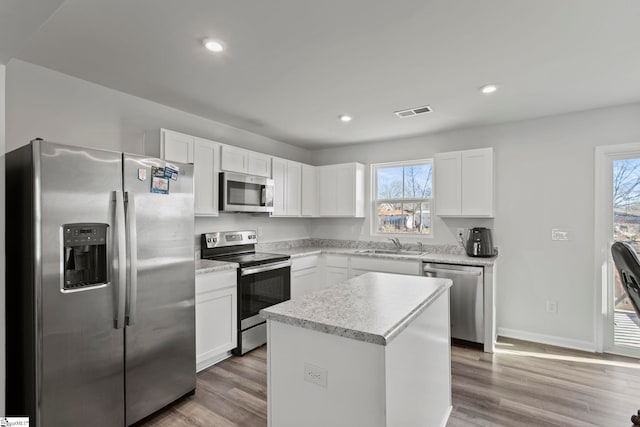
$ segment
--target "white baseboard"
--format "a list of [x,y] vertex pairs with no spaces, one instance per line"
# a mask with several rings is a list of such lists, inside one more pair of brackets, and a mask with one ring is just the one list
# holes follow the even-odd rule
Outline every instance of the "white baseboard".
[[595,352],[596,348],[595,343],[587,341],[577,340],[561,337],[534,333],[530,332],[499,327],[496,334],[499,336],[533,342],[544,344],[590,352]]

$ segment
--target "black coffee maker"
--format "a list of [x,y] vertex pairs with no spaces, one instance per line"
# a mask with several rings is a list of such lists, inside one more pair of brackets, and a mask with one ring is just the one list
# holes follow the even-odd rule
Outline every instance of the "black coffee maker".
[[465,246],[465,250],[468,256],[477,257],[491,257],[495,255],[491,231],[491,229],[480,227],[475,227],[468,230],[468,234]]

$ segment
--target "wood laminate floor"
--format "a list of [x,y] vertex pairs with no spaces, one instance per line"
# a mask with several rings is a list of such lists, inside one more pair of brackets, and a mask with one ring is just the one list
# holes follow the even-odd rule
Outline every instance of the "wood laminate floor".
[[[630,416],[640,408],[640,360],[587,353],[513,340],[501,339],[494,354],[486,354],[476,349],[457,346],[452,347],[452,378],[453,410],[447,427],[470,426],[591,426],[606,427],[631,426]],[[146,420],[144,427],[218,426],[223,427],[266,427],[266,347],[261,347],[241,358],[232,357],[198,374],[196,394],[181,401]]]

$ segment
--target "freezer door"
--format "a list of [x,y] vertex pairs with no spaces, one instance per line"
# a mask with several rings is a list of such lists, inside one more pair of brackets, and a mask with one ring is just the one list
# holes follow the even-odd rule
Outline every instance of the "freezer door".
[[130,249],[127,314],[128,324],[125,330],[126,354],[126,423],[130,425],[195,389],[195,317],[194,208],[192,166],[180,164],[176,179],[155,177],[164,170],[165,162],[161,160],[124,154],[124,185],[127,204],[127,238]]
[[[124,207],[122,201],[121,153],[86,149],[36,141],[33,145],[35,189],[36,251],[35,258],[36,306],[37,390],[37,426],[118,426],[124,424],[124,400],[123,395],[124,373],[124,328],[116,329],[118,267],[119,255],[125,263],[124,252],[118,252],[116,216],[122,221],[120,230],[124,236]],[[65,289],[64,277],[65,265],[65,239],[65,224],[99,224],[106,231],[107,283],[96,283],[76,289]],[[76,246],[75,256],[68,260],[66,268],[82,272],[90,262],[82,252],[89,247]]]

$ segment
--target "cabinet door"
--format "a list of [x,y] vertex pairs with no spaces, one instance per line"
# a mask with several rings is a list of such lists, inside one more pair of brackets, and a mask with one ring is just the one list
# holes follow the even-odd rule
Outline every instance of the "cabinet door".
[[286,205],[286,214],[290,216],[299,216],[301,213],[301,190],[302,166],[299,162],[288,161],[287,164],[286,182],[287,180],[286,191],[286,197],[285,201]]
[[282,216],[287,214],[286,206],[287,188],[287,160],[279,158],[272,158],[272,175],[274,182],[274,211],[272,216]]
[[231,350],[237,346],[237,288],[233,287],[207,292],[196,296],[196,356],[197,370],[201,370],[225,357],[227,351]]
[[310,165],[302,164],[301,214],[303,216],[317,216],[318,214],[317,168]]
[[461,163],[462,165],[461,169],[462,173],[461,180],[461,215],[466,216],[493,216],[493,148],[462,151]]
[[297,271],[292,271],[291,276],[291,298],[298,297],[313,292],[317,290],[318,268],[313,267]]
[[358,217],[364,217],[365,212],[364,177],[364,165],[357,163],[347,163],[334,165],[322,166],[317,168],[318,186],[319,191],[318,204],[319,216]]
[[318,168],[319,173],[318,174],[320,194],[319,195],[319,212],[320,216],[335,216],[337,211],[336,194],[338,183],[338,178],[335,173],[335,167],[331,166],[324,166]]
[[355,172],[353,167],[351,164],[339,165],[333,170],[337,181],[334,194],[336,206],[335,215],[340,216],[354,216],[355,196],[354,190],[355,188]]
[[444,216],[457,216],[461,214],[461,152],[452,152],[450,153],[439,153],[434,156],[434,179],[435,189],[434,193],[435,199],[436,214]]
[[227,145],[222,145],[221,154],[221,170],[242,173],[247,173],[248,154],[247,150]]
[[193,163],[194,137],[192,136],[165,129],[161,129],[161,151],[160,155],[163,160],[185,163]]
[[264,154],[250,151],[248,152],[247,167],[247,173],[253,175],[263,176],[264,177],[271,178],[272,174],[272,157]]
[[194,184],[195,214],[206,216],[218,216],[218,172],[219,144],[215,142],[199,138],[195,138],[194,143]]

